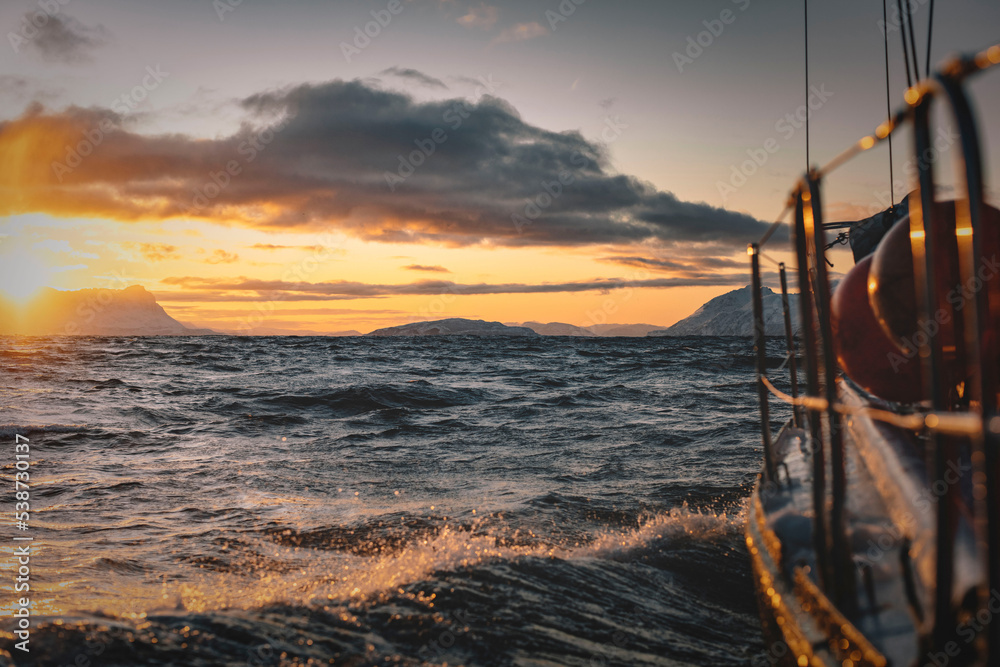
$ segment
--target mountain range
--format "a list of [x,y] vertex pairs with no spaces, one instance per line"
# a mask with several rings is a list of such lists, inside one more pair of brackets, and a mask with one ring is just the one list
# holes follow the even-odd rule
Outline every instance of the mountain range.
[[212,330],[187,327],[166,313],[152,294],[138,284],[121,290],[105,289],[85,289],[73,291],[61,291],[45,287],[27,305],[20,307],[9,301],[0,301],[0,334],[51,335],[140,335],[209,335],[218,333]]
[[413,323],[397,326],[378,329],[366,335],[373,336],[433,336],[448,335],[505,336],[539,336],[536,332],[527,327],[511,326],[505,325],[499,322],[489,322],[482,320],[472,320],[460,318],[449,318],[435,321]]
[[[364,335],[357,331],[326,332],[261,326],[249,331],[196,328],[183,324],[166,313],[152,294],[139,285],[120,290],[98,289],[62,291],[46,288],[26,306],[18,307],[11,302],[0,299],[0,334],[57,335],[287,335],[350,336]],[[435,335],[629,337],[658,336],[751,336],[752,332],[751,288],[747,286],[711,299],[691,315],[666,328],[655,325],[606,323],[582,326],[559,322],[542,322],[505,323],[456,318],[411,323],[378,329],[367,334],[371,336],[418,336]],[[766,335],[784,335],[781,295],[764,286],[762,293]],[[789,296],[794,331],[798,331],[797,294]]]
[[[691,335],[714,336],[753,336],[752,287],[746,286],[711,299],[690,316],[665,329],[650,332],[648,336],[687,336]],[[766,336],[781,336],[785,335],[783,308],[781,294],[776,292],[765,286],[762,290],[762,301]],[[798,294],[789,294],[789,306],[793,333],[799,331]]]

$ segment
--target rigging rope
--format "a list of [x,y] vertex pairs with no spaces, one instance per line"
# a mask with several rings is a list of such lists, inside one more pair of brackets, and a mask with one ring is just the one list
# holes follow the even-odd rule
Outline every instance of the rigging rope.
[[864,415],[872,419],[910,430],[918,431],[924,428],[945,434],[969,437],[980,436],[983,432],[983,423],[979,414],[972,412],[917,413],[905,415],[870,407],[852,406],[841,403],[835,403],[831,406],[827,399],[821,397],[805,396],[793,397],[777,389],[766,376],[761,375],[760,380],[775,397],[788,404],[820,412],[824,412],[831,408],[842,415]]
[[810,116],[809,103],[809,60],[808,31],[808,0],[803,0],[804,10],[805,74],[805,101],[806,111],[805,130],[806,152],[806,172],[808,173],[810,169],[810,137],[809,120]]
[[918,58],[914,34],[912,10],[912,6],[909,0],[906,0],[905,4],[906,12],[906,25],[909,36],[910,50],[913,61],[913,68],[914,78],[919,81],[920,76],[919,71]]
[[780,267],[781,263],[762,252],[758,250],[758,255],[763,259],[770,262],[776,267]]
[[929,7],[929,15],[928,28],[927,45],[926,68],[926,77],[929,78],[931,73],[931,51],[933,27],[934,4],[934,0],[930,0]]
[[[883,0],[883,23],[884,45],[885,65],[886,105],[887,119],[892,119],[891,108],[890,78],[889,61],[888,32],[887,13],[887,0]],[[894,189],[894,172],[892,144],[892,134],[890,131],[888,138],[890,185],[891,206],[894,208],[895,204]]]
[[919,59],[917,56],[917,40],[913,35],[913,5],[910,4],[910,0],[906,0],[903,5],[906,9],[906,30],[910,36],[910,55],[913,59],[913,78],[920,82],[920,65],[918,65]]
[[[906,33],[903,6],[903,0],[897,0],[897,9],[899,17],[900,28],[907,82],[907,88],[911,88],[913,84],[911,71],[910,69],[909,50]],[[888,24],[886,24],[886,32],[888,29]]]

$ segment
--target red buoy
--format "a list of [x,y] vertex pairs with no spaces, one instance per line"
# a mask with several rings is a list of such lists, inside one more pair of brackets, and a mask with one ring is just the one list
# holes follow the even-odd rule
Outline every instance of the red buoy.
[[[868,293],[875,316],[883,330],[899,351],[908,354],[914,353],[922,341],[918,334],[914,268],[910,232],[910,217],[906,216],[896,223],[882,240],[874,254]],[[944,297],[949,285],[955,285],[959,279],[955,235],[955,210],[954,201],[935,203],[938,223],[933,237],[927,241],[934,246],[939,307],[945,304]],[[943,316],[938,320],[947,319],[928,334],[941,337],[941,344],[949,348],[955,345],[954,321]]]
[[[963,286],[960,278],[958,245],[960,236],[968,236],[957,230],[955,201],[935,202],[935,226],[925,244],[933,248],[936,300],[930,321],[919,327],[910,220],[909,216],[902,218],[884,237],[873,255],[867,283],[867,292],[872,311],[883,333],[899,354],[913,365],[919,366],[918,349],[929,342],[941,348],[944,365],[942,379],[949,387],[958,387],[965,379],[964,362],[961,358],[962,322],[962,309],[969,306],[977,290],[1000,283],[1000,272],[993,271],[983,276],[977,285]],[[1000,256],[1000,210],[986,205],[980,224],[980,248],[983,257],[993,262]],[[994,316],[993,328],[1000,325]]]
[[922,387],[919,360],[916,355],[906,358],[887,337],[872,311],[868,295],[869,276],[873,258],[869,254],[847,273],[834,292],[831,301],[832,326],[838,362],[846,374],[857,384],[869,392],[883,398],[900,403],[912,403],[920,400]]

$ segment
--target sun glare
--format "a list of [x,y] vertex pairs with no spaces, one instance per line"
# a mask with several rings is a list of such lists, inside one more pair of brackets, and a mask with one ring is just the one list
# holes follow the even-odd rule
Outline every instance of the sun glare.
[[48,285],[52,273],[50,269],[37,263],[27,266],[27,262],[21,261],[15,258],[7,258],[0,262],[0,292],[6,297],[22,304],[27,303],[44,287]]

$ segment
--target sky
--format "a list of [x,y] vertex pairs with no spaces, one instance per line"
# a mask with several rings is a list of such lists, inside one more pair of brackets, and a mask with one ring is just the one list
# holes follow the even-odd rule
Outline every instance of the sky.
[[[239,0],[7,0],[0,11],[0,243],[0,291],[23,301],[44,286],[60,289],[146,287],[173,317],[191,325],[226,330],[266,327],[306,331],[367,330],[421,320],[461,317],[509,322],[560,321],[583,326],[607,322],[673,324],[713,297],[749,283],[745,249],[782,210],[788,192],[805,168],[803,2],[603,0],[477,1],[455,0],[289,1]],[[886,110],[882,3],[866,0],[823,3],[809,2],[810,153],[822,165],[883,121]],[[881,146],[832,176],[824,195],[828,219],[859,219],[889,205],[888,153]],[[956,0],[935,10],[931,62],[1000,42],[1000,5],[986,0]],[[891,106],[897,107],[906,88],[897,15],[889,8]],[[912,187],[909,136],[894,142],[895,200]],[[921,67],[926,53],[929,1],[913,0]],[[980,109],[997,108],[1000,91],[995,75],[974,84]],[[988,161],[1000,150],[998,115],[981,113]],[[942,119],[942,177],[956,153]],[[849,252],[834,249],[835,272],[850,269]],[[772,259],[788,260],[781,244],[767,250]]]

